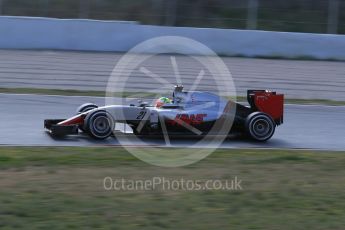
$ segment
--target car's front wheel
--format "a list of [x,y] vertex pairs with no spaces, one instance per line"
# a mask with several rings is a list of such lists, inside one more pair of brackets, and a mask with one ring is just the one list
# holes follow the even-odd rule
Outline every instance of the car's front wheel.
[[93,109],[97,108],[99,107],[95,104],[91,103],[86,103],[84,104],[83,104],[77,108],[76,113],[78,114],[89,111]]
[[96,139],[105,139],[112,135],[112,133],[114,129],[114,122],[112,118],[106,111],[102,110],[92,112],[86,116],[84,126],[84,130],[88,130],[88,134],[92,137]]
[[[97,108],[99,107],[95,104],[91,103],[87,103],[83,104],[77,108],[76,113],[79,114],[92,110]],[[85,129],[83,125],[79,125],[79,129],[84,132],[88,132],[88,129]]]
[[249,115],[246,119],[246,131],[249,136],[250,137],[255,140],[260,141],[266,141],[270,139],[273,135],[275,131],[275,123],[272,118],[268,115],[264,113],[260,112],[254,112]]

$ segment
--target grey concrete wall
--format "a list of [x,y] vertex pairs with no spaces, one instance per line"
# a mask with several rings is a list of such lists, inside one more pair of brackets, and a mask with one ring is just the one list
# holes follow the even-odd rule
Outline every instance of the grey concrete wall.
[[0,48],[7,49],[50,49],[67,50],[90,51],[110,51],[125,52],[141,42],[154,37],[171,35],[187,37],[198,41],[209,47],[218,54],[229,55],[237,55],[251,57],[257,56],[270,57],[285,57],[289,58],[298,57],[310,57],[318,59],[328,59],[345,60],[345,35],[315,34],[278,32],[247,30],[217,29],[207,28],[171,27],[140,25],[135,23],[131,23],[112,21],[106,21],[71,19],[36,18],[22,17],[10,17],[2,16],[0,19]]

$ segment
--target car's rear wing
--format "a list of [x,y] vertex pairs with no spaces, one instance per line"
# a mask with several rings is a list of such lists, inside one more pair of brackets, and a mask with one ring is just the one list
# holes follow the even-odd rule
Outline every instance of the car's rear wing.
[[263,112],[271,116],[277,125],[279,125],[283,123],[284,106],[284,95],[282,94],[278,94],[275,92],[273,92],[265,90],[248,90],[247,93],[247,98],[248,102],[253,110]]

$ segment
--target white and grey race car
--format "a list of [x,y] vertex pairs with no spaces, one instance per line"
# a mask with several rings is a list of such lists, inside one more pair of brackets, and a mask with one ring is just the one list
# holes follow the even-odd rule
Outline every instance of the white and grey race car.
[[131,127],[134,135],[149,136],[161,135],[166,132],[170,135],[206,135],[211,133],[217,135],[241,134],[258,141],[266,141],[272,137],[277,126],[283,123],[284,95],[264,90],[248,90],[247,95],[249,106],[243,105],[211,93],[194,91],[192,92],[184,92],[182,86],[176,86],[172,94],[172,102],[158,107],[144,103],[125,105],[110,105],[99,107],[97,105],[89,103],[81,105],[77,110],[76,115],[68,119],[50,119],[44,121],[44,126],[51,134],[56,136],[75,135],[81,131],[86,133],[92,137],[98,139],[105,139],[113,135],[117,123],[124,123]]

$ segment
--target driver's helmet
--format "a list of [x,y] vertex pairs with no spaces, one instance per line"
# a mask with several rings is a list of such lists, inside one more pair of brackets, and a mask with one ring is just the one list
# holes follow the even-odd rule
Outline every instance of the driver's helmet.
[[159,108],[166,104],[170,104],[172,103],[171,99],[170,99],[166,97],[162,97],[158,99],[157,98],[155,105],[155,107]]

